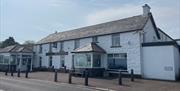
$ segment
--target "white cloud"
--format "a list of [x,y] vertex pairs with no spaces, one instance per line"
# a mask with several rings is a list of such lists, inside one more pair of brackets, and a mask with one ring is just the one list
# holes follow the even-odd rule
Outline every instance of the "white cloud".
[[70,7],[76,5],[76,2],[69,0],[50,0],[48,4],[48,6],[57,7],[61,6],[66,7]]
[[[164,31],[170,35],[174,38],[180,38],[180,10],[178,5],[171,6],[171,4],[168,8],[168,6],[161,6],[153,4],[150,5],[152,9],[151,10],[155,19],[155,21],[158,27],[162,28],[163,30]],[[133,16],[142,14],[143,12],[142,7],[140,5],[134,4],[126,4],[128,5],[123,5],[119,7],[114,7],[105,9],[90,13],[86,18],[86,21],[87,25],[92,25],[96,24],[120,19]]]
[[125,5],[118,7],[114,7],[98,11],[92,13],[87,16],[87,25],[91,25],[105,22],[119,19],[127,17],[134,16],[140,14],[141,14],[141,6],[133,5]]

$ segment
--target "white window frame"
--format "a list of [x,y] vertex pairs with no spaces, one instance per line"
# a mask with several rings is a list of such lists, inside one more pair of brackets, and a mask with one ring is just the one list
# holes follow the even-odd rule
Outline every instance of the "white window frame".
[[[112,47],[120,47],[120,34],[112,34]],[[116,44],[116,42],[117,42],[117,43]]]
[[80,39],[76,39],[75,41],[74,39],[74,49],[81,47],[80,46]]

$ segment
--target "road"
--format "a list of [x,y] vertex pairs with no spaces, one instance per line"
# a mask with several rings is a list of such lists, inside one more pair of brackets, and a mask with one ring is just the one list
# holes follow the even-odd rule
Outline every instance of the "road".
[[75,85],[71,85],[63,83],[57,83],[48,81],[44,81],[31,79],[20,78],[4,77],[0,77],[0,91],[95,91],[95,89],[91,89],[87,87]]

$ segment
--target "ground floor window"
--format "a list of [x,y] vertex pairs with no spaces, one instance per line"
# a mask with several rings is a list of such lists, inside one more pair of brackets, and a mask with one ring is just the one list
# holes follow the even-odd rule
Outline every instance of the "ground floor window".
[[111,69],[118,69],[127,70],[127,54],[125,53],[117,53],[113,54],[108,54],[108,68]]
[[64,67],[65,65],[65,57],[66,56],[62,55],[60,57],[60,67]]
[[10,56],[6,56],[2,57],[4,58],[4,64],[9,64],[10,58]]
[[49,67],[52,67],[52,56],[50,56],[49,59]]
[[93,54],[93,67],[101,67],[101,55],[99,54]]
[[16,55],[11,55],[12,60],[11,60],[10,64],[15,65],[16,63]]
[[91,67],[91,54],[87,54],[89,53],[85,54],[76,54],[74,55],[75,67],[79,67],[86,68]]
[[4,63],[3,59],[3,55],[0,55],[0,64],[3,64]]
[[39,65],[41,68],[42,64],[42,57],[39,57]]

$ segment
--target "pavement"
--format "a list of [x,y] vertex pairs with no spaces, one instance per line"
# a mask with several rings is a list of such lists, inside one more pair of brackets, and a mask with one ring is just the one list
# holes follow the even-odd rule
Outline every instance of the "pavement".
[[0,77],[0,91],[95,91],[95,89],[81,86],[78,86],[66,84],[58,84],[53,82],[40,80],[26,79],[19,78],[5,77]]
[[[3,78],[14,79],[18,81],[19,80],[27,81],[31,80],[40,81],[46,81],[49,83],[57,84],[55,85],[55,89],[59,84],[65,86],[71,86],[77,88],[81,88],[84,90],[74,90],[76,89],[70,90],[57,90],[60,91],[97,91],[119,91],[180,91],[180,82],[166,81],[153,80],[137,79],[133,82],[128,78],[123,78],[122,81],[123,85],[118,85],[118,79],[116,78],[89,78],[89,86],[84,86],[84,78],[80,77],[72,77],[72,84],[69,85],[68,82],[68,74],[66,73],[58,73],[58,82],[53,82],[54,80],[54,73],[52,72],[33,72],[29,74],[29,78],[27,79],[26,80],[25,75],[26,74],[22,73],[20,78],[17,77],[17,74],[14,74],[14,77],[9,76],[10,74],[8,76],[4,76],[4,73],[0,73],[0,77]],[[42,88],[46,89],[43,87],[40,86],[42,85],[37,85],[38,87],[35,86],[35,88]],[[0,86],[0,90],[2,86],[7,87],[3,85]],[[51,91],[56,91],[56,89],[52,90]],[[23,90],[26,91],[32,91],[30,90]],[[50,90],[42,90],[44,91],[48,91]],[[39,91],[37,90],[31,90],[34,91]],[[48,86],[50,85],[46,84],[48,88]],[[15,90],[11,90],[9,91],[13,91]],[[11,82],[8,83],[11,84]],[[22,90],[17,90],[20,91]],[[2,82],[1,84],[3,84]],[[32,85],[31,87],[33,87]],[[51,85],[50,86],[51,88]],[[87,89],[89,90],[86,90]]]

